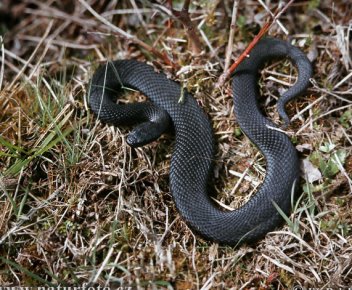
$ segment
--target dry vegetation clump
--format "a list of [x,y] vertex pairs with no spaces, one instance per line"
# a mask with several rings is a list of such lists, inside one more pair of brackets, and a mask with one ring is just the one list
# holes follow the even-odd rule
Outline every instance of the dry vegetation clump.
[[[0,261],[0,286],[7,286],[102,285],[157,289],[288,289],[296,285],[307,287],[352,287],[352,130],[352,63],[351,59],[352,9],[349,1],[294,1],[271,27],[269,35],[289,39],[307,53],[314,65],[312,85],[305,95],[290,103],[287,109],[292,120],[288,133],[299,151],[302,162],[301,197],[293,203],[294,211],[287,219],[287,224],[254,245],[237,248],[225,247],[204,241],[189,230],[176,211],[168,185],[169,165],[173,142],[171,133],[142,148],[132,149],[126,145],[127,128],[116,128],[102,124],[90,113],[87,103],[88,82],[95,68],[108,60],[132,58],[148,62],[184,84],[211,118],[217,142],[213,182],[218,201],[230,207],[236,207],[246,201],[259,185],[265,173],[265,161],[240,130],[234,115],[229,80],[218,89],[214,88],[224,70],[243,50],[270,18],[270,13],[283,8],[271,1],[240,1],[236,17],[232,0],[192,1],[188,14],[182,11],[183,1],[71,1],[33,0],[13,1],[5,0],[0,3]],[[279,123],[275,105],[278,94],[295,82],[295,70],[289,62],[280,61],[269,64],[262,72],[261,92],[267,97],[260,101],[265,113]],[[126,102],[144,101],[144,97],[134,93],[126,95]],[[233,60],[224,61],[229,49]],[[228,47],[230,37],[235,45]]]

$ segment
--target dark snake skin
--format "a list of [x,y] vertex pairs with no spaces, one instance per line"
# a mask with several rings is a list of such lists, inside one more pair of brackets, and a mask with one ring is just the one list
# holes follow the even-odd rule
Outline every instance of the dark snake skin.
[[[133,146],[139,146],[157,138],[171,123],[175,131],[175,146],[171,161],[170,178],[171,192],[178,210],[189,226],[206,239],[233,246],[242,243],[250,243],[258,240],[281,224],[283,220],[274,204],[280,207],[283,212],[288,215],[291,208],[291,194],[299,175],[299,163],[296,151],[286,134],[269,127],[276,127],[273,123],[263,116],[258,107],[257,100],[259,96],[258,87],[258,71],[266,61],[275,58],[288,56],[294,63],[298,71],[297,82],[279,98],[278,111],[285,123],[290,122],[283,107],[289,100],[304,92],[308,85],[312,72],[311,64],[302,51],[286,42],[277,39],[267,38],[260,41],[252,51],[249,56],[236,70],[232,79],[232,85],[235,113],[242,130],[265,156],[267,166],[265,179],[256,194],[243,206],[233,211],[228,211],[218,208],[210,198],[208,192],[208,184],[211,177],[211,167],[214,156],[214,144],[211,124],[207,116],[194,99],[187,91],[182,91],[179,84],[167,78],[165,74],[156,72],[150,65],[133,60],[122,60],[111,62],[99,68],[95,73],[91,81],[89,102],[92,110],[103,122],[118,125],[122,125],[142,122],[127,139],[128,143]],[[154,103],[120,105],[116,105],[116,97],[122,86],[138,90],[149,98]]]

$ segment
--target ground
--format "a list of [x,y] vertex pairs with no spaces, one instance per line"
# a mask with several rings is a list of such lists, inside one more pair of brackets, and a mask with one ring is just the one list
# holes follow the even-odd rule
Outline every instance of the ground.
[[[144,289],[286,289],[352,287],[352,156],[352,63],[351,59],[352,9],[349,1],[295,1],[285,10],[274,1],[239,1],[237,15],[233,13],[233,0],[192,1],[188,14],[182,11],[183,1],[35,1],[15,1],[5,0],[0,3],[0,216],[0,286],[104,285],[113,287],[122,286]],[[183,84],[196,98],[212,121],[217,144],[213,183],[218,201],[233,209],[244,203],[255,191],[265,174],[265,160],[255,147],[241,131],[234,115],[229,79],[217,89],[215,85],[226,67],[239,56],[267,21],[272,22],[268,35],[288,40],[302,49],[313,63],[314,73],[308,91],[286,107],[292,121],[286,132],[298,150],[302,166],[302,178],[299,185],[301,195],[293,203],[293,211],[284,225],[254,245],[237,247],[222,246],[203,240],[189,229],[176,210],[169,187],[170,160],[174,140],[171,133],[142,148],[132,149],[125,142],[130,128],[104,125],[90,112],[87,100],[90,79],[98,65],[110,60],[132,58],[147,62]],[[296,71],[289,61],[281,60],[269,64],[262,72],[260,105],[266,116],[281,124],[275,107],[277,96],[295,82]],[[124,102],[144,101],[146,97],[131,92],[124,97]],[[278,21],[273,21],[270,12],[282,11]],[[232,53],[231,59],[225,60],[227,53]]]

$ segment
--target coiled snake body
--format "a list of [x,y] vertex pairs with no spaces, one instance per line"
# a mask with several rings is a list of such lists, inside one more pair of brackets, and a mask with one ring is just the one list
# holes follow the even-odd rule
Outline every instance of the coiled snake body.
[[[253,197],[243,206],[233,211],[225,211],[218,208],[210,198],[207,192],[207,184],[210,177],[214,150],[212,127],[208,118],[192,96],[186,91],[182,91],[179,84],[167,78],[165,74],[155,72],[151,66],[134,60],[122,60],[109,63],[99,68],[95,73],[91,81],[89,102],[92,110],[102,121],[117,125],[129,124],[143,122],[128,137],[127,142],[134,146],[142,145],[156,139],[168,126],[170,119],[175,131],[175,145],[170,167],[170,187],[177,209],[191,228],[207,239],[224,244],[233,245],[244,242],[248,243],[256,241],[283,222],[277,206],[286,214],[290,213],[291,193],[299,174],[299,167],[297,154],[287,135],[270,127],[276,127],[273,123],[263,116],[258,107],[257,100],[258,94],[258,71],[268,59],[288,56],[294,63],[298,71],[297,82],[279,98],[278,111],[283,120],[288,124],[288,118],[283,107],[287,102],[304,91],[308,85],[312,71],[310,62],[300,50],[286,42],[277,39],[267,38],[260,41],[252,51],[249,58],[242,62],[233,75],[232,85],[235,113],[242,130],[265,156],[267,166],[266,175],[262,185]],[[121,91],[121,87],[136,89],[148,97],[153,103],[116,105],[116,93]]]

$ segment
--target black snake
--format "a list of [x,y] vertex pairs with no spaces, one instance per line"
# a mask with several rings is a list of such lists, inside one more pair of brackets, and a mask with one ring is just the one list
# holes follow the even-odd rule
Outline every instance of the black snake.
[[[275,129],[275,125],[260,113],[257,101],[259,96],[258,83],[258,71],[269,59],[289,56],[298,70],[297,82],[278,99],[278,111],[285,124],[289,122],[284,107],[288,101],[305,91],[312,73],[311,63],[302,51],[288,43],[277,39],[267,38],[260,41],[251,52],[249,57],[243,61],[235,71],[232,78],[233,101],[238,123],[243,131],[263,154],[266,160],[266,176],[258,191],[244,206],[232,211],[222,210],[216,206],[209,196],[207,186],[211,177],[211,167],[214,156],[214,144],[211,124],[207,116],[192,96],[177,83],[167,78],[165,74],[155,72],[152,66],[133,60],[120,60],[108,63],[97,70],[91,80],[89,103],[94,113],[104,122],[116,125],[142,123],[128,137],[127,142],[133,146],[139,146],[154,140],[167,129],[170,121],[175,131],[175,145],[171,161],[170,176],[170,185],[172,196],[181,215],[191,228],[205,238],[223,244],[234,245],[244,242],[248,243],[256,241],[281,223],[283,219],[278,211],[277,206],[286,214],[290,214],[291,204],[291,193],[299,175],[299,163],[296,151],[289,139],[285,134]],[[124,87],[135,89],[147,96],[153,103],[116,105],[117,93]]]

